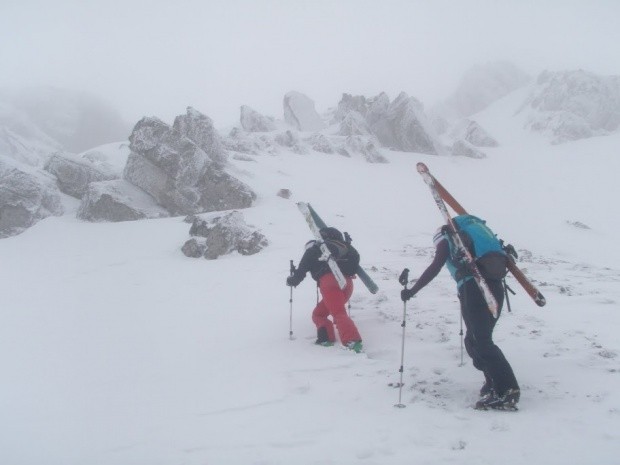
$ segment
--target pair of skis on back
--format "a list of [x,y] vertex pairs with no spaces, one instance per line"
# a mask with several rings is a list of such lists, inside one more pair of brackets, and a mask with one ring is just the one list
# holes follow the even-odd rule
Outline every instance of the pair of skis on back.
[[[336,279],[341,289],[345,289],[346,279],[331,254],[320,233],[320,229],[328,227],[308,202],[300,202],[296,204],[304,217],[308,225],[319,244],[322,254],[321,260],[326,261]],[[371,293],[374,294],[378,291],[378,287],[361,266],[358,266],[356,273],[360,279]]]
[[[480,272],[474,258],[470,252],[465,246],[459,232],[456,227],[446,206],[447,203],[458,215],[467,214],[466,210],[462,207],[446,189],[433,177],[425,164],[420,162],[416,166],[418,171],[430,189],[435,202],[441,213],[451,233],[458,251],[464,258],[471,273],[483,296],[492,315],[497,319],[498,313],[498,304],[489,287]],[[541,307],[546,304],[546,300],[542,294],[517,266],[512,255],[507,254],[508,258],[507,268],[536,304]]]
[[[454,237],[455,244],[466,261],[475,281],[482,293],[492,315],[497,319],[498,309],[498,304],[477,266],[474,258],[464,244],[448,210],[446,204],[452,208],[460,216],[468,213],[443,186],[437,179],[433,177],[425,164],[420,162],[416,166],[418,171],[430,189],[435,202]],[[335,260],[330,253],[320,234],[320,229],[326,227],[326,225],[309,203],[300,202],[296,205],[304,216],[315,237],[319,242],[324,260],[326,260],[340,287],[344,289],[346,280]],[[517,266],[513,257],[508,253],[508,270],[539,307],[546,305],[546,300],[542,294]],[[359,265],[357,275],[370,292],[374,294],[378,291],[378,286]]]

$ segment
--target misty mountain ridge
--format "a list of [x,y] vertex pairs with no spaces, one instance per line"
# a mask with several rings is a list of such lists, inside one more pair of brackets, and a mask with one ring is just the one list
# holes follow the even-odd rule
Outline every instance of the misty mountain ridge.
[[170,125],[154,117],[142,118],[130,132],[129,141],[96,146],[80,153],[73,152],[67,147],[79,147],[87,140],[124,140],[122,124],[112,111],[89,98],[49,89],[0,100],[0,234],[5,237],[19,233],[45,217],[75,211],[79,218],[90,221],[122,221],[250,207],[256,197],[252,189],[239,180],[229,159],[247,162],[264,155],[321,153],[348,158],[358,158],[369,163],[390,163],[390,151],[438,155],[462,156],[477,159],[486,158],[486,152],[521,134],[535,133],[555,144],[587,137],[605,135],[617,131],[620,119],[620,77],[599,77],[583,71],[543,73],[533,82],[513,65],[502,63],[477,67],[465,76],[454,95],[440,106],[427,112],[420,101],[402,91],[393,101],[385,92],[373,97],[344,94],[338,104],[322,113],[318,112],[311,98],[293,90],[283,97],[283,119],[265,115],[245,105],[240,109],[240,124],[225,134],[220,134],[209,117],[190,107]]

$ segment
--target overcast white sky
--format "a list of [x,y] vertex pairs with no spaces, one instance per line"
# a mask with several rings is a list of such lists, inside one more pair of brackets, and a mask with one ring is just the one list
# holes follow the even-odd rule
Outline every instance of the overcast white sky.
[[372,96],[384,90],[393,98],[402,90],[430,105],[453,91],[463,71],[475,64],[503,58],[534,74],[544,69],[556,70],[582,68],[601,74],[620,74],[620,1],[616,0],[456,0],[452,1],[374,0],[165,0],[39,0],[0,0],[0,87],[41,84],[90,91],[117,107],[131,123],[148,114],[170,121],[190,104],[214,119],[218,127],[238,122],[240,104],[279,118],[282,114],[282,97],[290,90],[297,90],[314,99],[319,112],[337,104],[343,92]]

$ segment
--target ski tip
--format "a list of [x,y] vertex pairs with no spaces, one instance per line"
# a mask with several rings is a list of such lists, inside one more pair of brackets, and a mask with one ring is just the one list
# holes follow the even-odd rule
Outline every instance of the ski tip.
[[425,164],[421,162],[418,162],[416,165],[417,171],[420,173],[428,173],[429,170]]
[[539,307],[542,307],[546,305],[546,300],[542,294],[540,293],[538,293],[536,297],[535,302]]

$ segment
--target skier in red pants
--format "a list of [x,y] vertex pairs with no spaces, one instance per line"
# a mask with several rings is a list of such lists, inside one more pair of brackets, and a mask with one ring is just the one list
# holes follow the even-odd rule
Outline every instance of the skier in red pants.
[[[288,277],[285,283],[289,286],[297,286],[305,277],[308,271],[317,282],[322,295],[322,299],[313,310],[312,319],[317,328],[317,337],[316,344],[327,346],[333,345],[336,340],[334,325],[336,326],[341,343],[350,349],[358,353],[362,351],[362,340],[355,324],[347,314],[345,306],[351,296],[353,289],[352,279],[359,264],[359,252],[350,244],[345,243],[342,233],[335,228],[330,227],[319,230],[324,241],[345,277],[347,286],[341,290],[326,261],[321,260],[322,254],[319,241],[311,241],[306,244],[306,250],[298,266],[293,275]],[[333,321],[329,319],[330,315]]]

